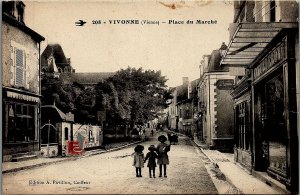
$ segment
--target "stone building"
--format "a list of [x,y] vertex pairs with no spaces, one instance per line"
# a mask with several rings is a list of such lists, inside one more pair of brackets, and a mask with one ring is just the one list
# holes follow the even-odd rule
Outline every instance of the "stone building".
[[25,13],[25,4],[21,1],[3,1],[2,4],[2,88],[3,100],[2,104],[3,154],[3,161],[17,161],[23,158],[31,158],[36,157],[36,153],[40,150],[40,99],[41,95],[40,76],[40,43],[45,38],[27,26],[24,21]]
[[177,92],[176,87],[170,88],[171,94],[173,97],[167,109],[168,109],[168,128],[174,130],[178,130],[178,113],[176,103],[177,105]]
[[274,185],[279,182],[272,182],[272,178],[279,181],[289,190],[296,194],[299,190],[298,140],[299,118],[299,46],[299,38],[298,15],[299,9],[297,1],[234,1],[234,18],[233,23],[229,25],[230,37],[227,51],[221,62],[221,66],[243,69],[245,73],[243,77],[237,77],[237,84],[232,94],[234,100],[235,120],[235,142],[234,155],[235,161],[245,167],[250,173],[258,175],[262,177],[272,185]]
[[204,55],[200,67],[200,78],[198,86],[198,111],[199,109],[198,118],[198,139],[202,140],[213,149],[217,149],[221,151],[231,151],[233,147],[233,104],[232,97],[229,95],[232,91],[235,77],[230,75],[229,74],[228,68],[218,67],[221,59],[221,54],[219,50],[215,50],[209,55]]
[[188,77],[183,77],[183,84],[172,89],[172,94],[173,98],[171,103],[168,108],[168,122],[170,129],[172,129],[188,135],[193,135],[196,130],[196,124],[195,126],[194,116],[196,112],[197,114],[197,92],[196,88],[197,88],[198,79],[194,80],[190,82],[189,81]]

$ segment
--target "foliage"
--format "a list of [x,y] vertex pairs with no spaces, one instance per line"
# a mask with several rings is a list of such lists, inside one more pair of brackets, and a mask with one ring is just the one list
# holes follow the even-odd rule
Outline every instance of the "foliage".
[[75,114],[75,122],[86,124],[85,123],[100,123],[97,119],[97,111],[106,111],[106,122],[115,126],[127,124],[145,123],[147,121],[153,119],[155,113],[159,110],[166,107],[166,100],[172,98],[165,84],[166,78],[162,76],[160,71],[148,70],[145,71],[141,68],[137,69],[128,67],[127,69],[122,69],[116,72],[116,74],[103,82],[98,83],[95,87],[88,87],[75,82],[73,83],[64,82],[61,78],[56,78],[51,74],[43,74],[42,79],[42,105],[51,105],[55,102],[56,106],[64,112],[71,112]]
[[107,112],[107,118],[108,122],[113,123],[119,123],[121,124],[126,122],[131,124],[138,123],[143,123],[153,118],[153,113],[165,106],[164,96],[166,93],[166,86],[165,84],[166,80],[164,76],[161,76],[161,71],[147,70],[145,71],[141,68],[137,69],[128,67],[127,69],[122,69],[113,76],[108,79],[103,83],[99,83],[96,88],[96,93],[102,97],[97,99],[102,99],[103,107]]
[[86,88],[82,85],[76,82],[72,83],[65,83],[60,77],[56,77],[52,74],[43,74],[41,82],[42,88],[42,105],[52,105],[55,103],[56,106],[65,113],[70,112],[74,113],[75,117],[75,121],[81,123],[95,123],[96,113],[96,96],[94,88]]

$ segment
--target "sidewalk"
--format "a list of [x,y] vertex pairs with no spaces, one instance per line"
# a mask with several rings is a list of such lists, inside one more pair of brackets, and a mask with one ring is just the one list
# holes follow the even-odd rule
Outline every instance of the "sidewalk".
[[2,162],[2,174],[7,173],[9,173],[19,171],[33,168],[52,164],[80,159],[80,158],[84,158],[90,156],[117,150],[136,144],[143,142],[141,141],[137,141],[135,142],[129,143],[119,146],[113,147],[109,149],[101,149],[86,151],[83,155],[79,156],[62,157],[50,158],[38,158],[30,160],[23,161],[17,162]]
[[233,154],[227,153],[222,153],[216,150],[209,150],[206,145],[202,143],[196,139],[192,140],[210,160],[212,162],[216,165],[225,176],[227,181],[238,189],[245,194],[287,194],[288,192],[284,190],[278,189],[280,188],[271,187],[261,180],[247,173],[243,168],[236,164],[235,165]]

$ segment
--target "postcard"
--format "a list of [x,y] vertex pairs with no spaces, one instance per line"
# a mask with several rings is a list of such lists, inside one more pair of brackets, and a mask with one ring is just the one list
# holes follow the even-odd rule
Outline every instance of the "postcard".
[[216,0],[172,1],[166,0],[156,1],[138,0],[26,1],[2,1],[2,140],[2,194],[282,194],[299,193],[299,153],[298,148],[299,108],[299,6],[297,1],[263,0],[230,1]]

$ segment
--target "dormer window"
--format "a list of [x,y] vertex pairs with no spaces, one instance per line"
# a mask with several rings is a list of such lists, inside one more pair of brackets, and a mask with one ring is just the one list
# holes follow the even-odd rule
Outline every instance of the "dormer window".
[[3,1],[2,4],[3,12],[8,14],[14,17],[15,17],[15,12],[14,14],[15,10],[15,2],[13,1]]
[[25,4],[21,1],[4,1],[2,2],[3,12],[6,13],[15,18],[21,23],[24,23],[24,16]]
[[17,3],[17,9],[18,13],[17,20],[22,23],[24,23],[24,14],[25,4],[24,3],[20,1],[20,2]]

